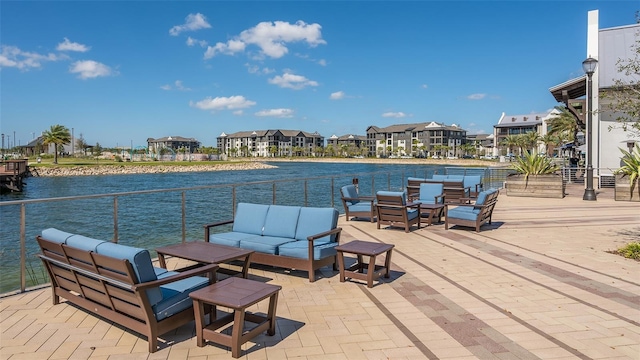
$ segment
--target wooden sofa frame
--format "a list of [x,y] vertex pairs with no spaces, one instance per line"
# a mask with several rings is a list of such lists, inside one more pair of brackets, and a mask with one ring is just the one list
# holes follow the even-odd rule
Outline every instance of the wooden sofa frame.
[[[315,240],[328,236],[335,235],[335,241],[339,244],[342,228],[337,227],[331,230],[307,237],[308,243],[308,258],[306,259],[258,252],[254,252],[251,256],[251,263],[293,269],[304,270],[308,271],[308,278],[310,282],[315,282],[315,270],[331,264],[334,271],[338,271],[337,262],[337,255],[315,260],[313,244]],[[210,232],[212,228],[219,226],[233,224],[235,220],[229,220],[225,221],[219,222],[204,225],[205,233],[204,240],[209,243]]]
[[85,310],[147,337],[150,353],[156,352],[158,345],[158,335],[166,333],[194,320],[194,312],[192,306],[157,322],[148,298],[146,290],[198,275],[208,275],[210,284],[215,282],[218,265],[210,264],[161,279],[142,283],[136,283],[136,276],[132,264],[127,260],[118,259],[79,249],[47,240],[40,236],[36,236],[42,252],[39,256],[46,268],[51,279],[53,304],[58,305],[61,297]]
[[477,217],[475,221],[455,218],[451,218],[447,215],[445,218],[445,230],[448,230],[450,224],[453,225],[457,225],[471,227],[475,228],[476,232],[480,233],[480,227],[486,223],[491,224],[492,218],[492,213],[494,209],[498,199],[499,191],[492,192],[494,193],[489,194],[482,205],[470,204],[466,204],[462,203],[458,205],[463,206],[479,208],[480,212]]

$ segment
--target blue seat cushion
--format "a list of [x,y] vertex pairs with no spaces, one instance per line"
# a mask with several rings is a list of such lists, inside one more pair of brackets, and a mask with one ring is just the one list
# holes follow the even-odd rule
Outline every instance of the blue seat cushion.
[[476,221],[478,217],[478,213],[474,211],[475,210],[471,207],[455,207],[457,208],[449,209],[447,213],[447,217],[472,221]]
[[351,200],[347,201],[347,203],[352,205],[356,204],[361,200],[358,200],[358,194],[355,186],[353,185],[346,185],[341,188],[341,191],[342,197],[354,199],[355,200]]
[[257,252],[278,255],[278,247],[285,243],[295,241],[293,238],[274,237],[268,236],[263,236],[261,237],[257,237],[241,240],[240,245],[241,249],[252,250]]
[[464,181],[464,175],[447,175],[447,176],[446,180],[453,181]]
[[240,242],[241,240],[255,237],[259,237],[259,235],[240,232],[234,232],[216,233],[210,234],[209,238],[209,242],[220,245],[224,245],[234,247],[240,247]]
[[408,220],[412,220],[419,216],[419,212],[420,213],[418,209],[409,209],[408,208],[407,213]]
[[293,239],[295,235],[300,211],[300,206],[295,206],[271,205],[266,216],[265,222],[262,235],[266,236],[290,238]]
[[172,275],[169,273],[178,273],[176,272],[172,272],[160,267],[154,267],[154,271],[158,279],[162,279],[163,278]]
[[[284,244],[279,247],[279,255],[304,259],[308,259],[308,247],[309,242],[306,240],[299,240]],[[315,260],[319,260],[328,257],[336,255],[335,247],[338,246],[338,242],[326,241],[316,241],[313,250],[313,256]]]
[[[193,302],[189,296],[190,292],[206,287],[209,283],[209,279],[205,277],[195,276],[188,278],[160,286],[160,289],[162,293],[162,300],[155,304],[152,308],[157,320],[160,321],[193,306]],[[175,272],[168,272],[168,275],[164,276],[165,277],[176,274]]]
[[[300,210],[297,229],[294,238],[297,240],[307,240],[308,237],[337,228],[339,213],[335,208],[325,208],[303,207]],[[330,237],[322,238],[322,240],[326,242],[335,240],[335,235]]]
[[348,206],[348,210],[351,212],[371,212],[371,201],[363,201],[361,202],[356,203],[358,204],[350,205]]
[[[153,281],[157,279],[156,273],[153,266],[150,255],[148,250],[128,246],[109,242],[103,242],[96,247],[96,251],[98,254],[118,259],[125,259],[130,262],[137,278],[138,283]],[[162,300],[162,295],[159,288],[155,288],[147,290],[147,294],[150,302],[153,305]]]
[[407,177],[407,180],[410,181],[425,181],[428,179],[423,178],[411,177]]
[[240,232],[258,235],[262,235],[262,233],[266,216],[270,205],[243,203],[238,203],[234,219],[233,230],[235,232]]
[[74,235],[74,234],[66,232],[53,228],[50,228],[42,230],[41,235],[44,239],[60,244],[64,244],[68,238]]
[[80,235],[73,235],[66,239],[66,245],[82,250],[87,251],[91,251],[96,252],[96,248],[101,244],[105,242],[104,240],[100,240],[87,237]]

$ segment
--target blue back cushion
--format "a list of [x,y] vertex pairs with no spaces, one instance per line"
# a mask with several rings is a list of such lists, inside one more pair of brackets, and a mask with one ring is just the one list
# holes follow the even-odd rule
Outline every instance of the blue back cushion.
[[[319,233],[331,230],[337,227],[339,212],[333,208],[324,208],[302,207],[300,210],[300,214],[298,220],[298,224],[295,236],[295,239],[300,240],[306,240],[308,236],[315,235]],[[334,240],[333,236],[330,240]]]
[[65,232],[54,228],[49,228],[47,229],[42,230],[41,235],[44,239],[60,244],[65,244],[67,239],[75,234]]
[[481,183],[481,176],[469,175],[465,176],[464,177],[463,186],[466,187],[471,187],[475,192],[475,186]]
[[[346,185],[341,188],[341,191],[342,197],[356,199],[358,198],[358,194],[354,185]],[[351,205],[355,204],[359,202],[359,200],[350,200],[346,202]]]
[[263,232],[263,236],[281,237],[294,239],[298,218],[300,211],[300,207],[295,206],[271,205],[267,213]]
[[73,235],[67,239],[66,244],[68,246],[87,251],[91,251],[96,252],[96,247],[105,242],[104,240],[100,240],[87,237],[80,235]]
[[447,179],[447,175],[434,174],[432,177],[433,180],[438,180],[440,181],[445,180]]
[[443,191],[444,185],[441,183],[422,183],[420,186],[419,196],[419,200],[422,202],[435,203],[435,196],[443,195]]
[[407,194],[405,191],[401,192],[393,191],[378,191],[377,193],[378,195],[387,196],[397,196],[401,197],[402,201],[402,205],[406,205],[406,202]]
[[452,181],[463,181],[463,180],[465,176],[463,175],[447,175],[447,178],[445,179]]
[[493,193],[495,191],[492,189],[488,189],[490,190],[481,191],[478,195],[476,202],[477,205],[483,205],[485,201],[487,196]]
[[235,232],[241,232],[251,234],[262,235],[262,233],[266,216],[270,205],[243,203],[238,203],[234,219],[233,230]]

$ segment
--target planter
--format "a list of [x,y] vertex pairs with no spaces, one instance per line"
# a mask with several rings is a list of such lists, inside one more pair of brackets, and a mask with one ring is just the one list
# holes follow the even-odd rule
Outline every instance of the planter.
[[517,174],[512,174],[507,176],[506,183],[507,196],[531,197],[548,198],[563,198],[565,193],[565,186],[562,179],[562,176],[558,174],[534,175],[530,175],[525,178],[525,175]]
[[632,194],[631,192],[631,188],[628,176],[616,175],[615,182],[615,201],[633,201],[640,202],[640,185],[637,180]]

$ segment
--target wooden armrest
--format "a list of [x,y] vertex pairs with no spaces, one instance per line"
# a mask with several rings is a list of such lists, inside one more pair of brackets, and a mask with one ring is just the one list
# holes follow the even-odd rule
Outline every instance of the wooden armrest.
[[308,241],[312,242],[318,239],[331,235],[340,233],[342,230],[342,228],[341,227],[337,227],[337,228],[317,234],[309,236],[307,238]]
[[204,240],[205,242],[209,242],[210,230],[212,227],[220,226],[233,223],[235,221],[233,220],[227,220],[225,221],[224,221],[213,223],[203,225],[205,232],[204,236]]
[[182,272],[175,275],[169,276],[165,278],[143,283],[133,285],[132,288],[137,291],[156,287],[184,279],[203,274],[207,273],[211,273],[210,279],[216,279],[216,273],[219,267],[217,264],[208,264],[200,267]]

